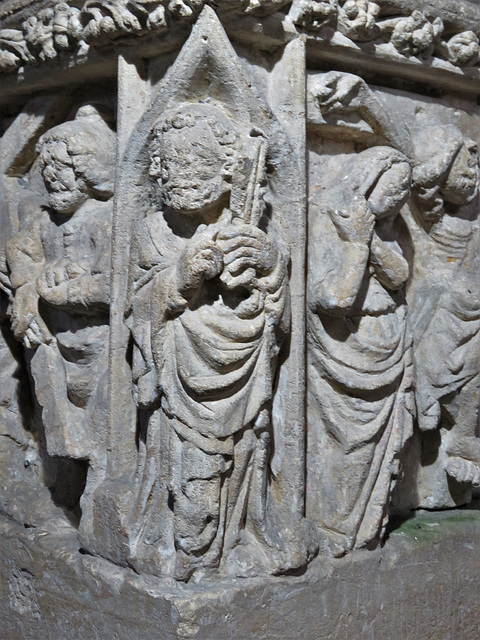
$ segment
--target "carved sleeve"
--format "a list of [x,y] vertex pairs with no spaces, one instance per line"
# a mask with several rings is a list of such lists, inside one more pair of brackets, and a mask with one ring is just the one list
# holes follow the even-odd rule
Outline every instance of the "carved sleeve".
[[111,235],[111,203],[107,203],[105,211],[99,211],[100,221],[93,228],[90,240],[92,257],[84,266],[86,273],[72,279],[68,284],[68,300],[71,305],[80,306],[86,309],[107,311],[110,303]]
[[169,312],[181,312],[186,305],[186,301],[177,291],[175,282],[176,272],[175,252],[164,251],[161,215],[154,214],[141,222],[138,226],[132,245],[131,264],[132,264],[126,315],[126,323],[131,330],[133,341],[132,372],[134,384],[134,396],[139,406],[148,407],[158,399],[159,393],[155,368],[152,342],[153,336],[162,333]]
[[41,214],[39,217],[31,221],[29,225],[20,231],[7,243],[6,250],[6,256],[8,267],[10,271],[10,278],[13,290],[17,290],[21,287],[27,284],[34,284],[41,270],[44,263],[44,257],[41,236]]
[[320,214],[311,231],[315,237],[311,245],[309,260],[310,282],[309,298],[311,307],[314,312],[332,315],[346,315],[354,304],[363,281],[367,266],[369,254],[369,245],[358,241],[342,239],[329,216]]

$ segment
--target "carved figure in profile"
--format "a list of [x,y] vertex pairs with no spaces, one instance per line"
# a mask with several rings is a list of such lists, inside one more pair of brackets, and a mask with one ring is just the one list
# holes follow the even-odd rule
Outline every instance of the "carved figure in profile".
[[89,459],[94,447],[89,434],[89,424],[103,415],[98,404],[106,386],[108,331],[110,255],[113,181],[115,162],[115,135],[92,106],[83,106],[73,120],[59,125],[44,133],[37,144],[38,158],[36,167],[43,179],[45,194],[30,192],[20,204],[22,208],[22,228],[6,245],[6,256],[12,291],[9,313],[15,337],[27,347],[30,370],[34,380],[36,398],[42,407],[48,452],[52,455]]
[[[424,464],[420,471],[417,506],[437,508],[470,501],[471,487],[480,483],[480,440],[477,428],[479,397],[479,347],[480,295],[478,285],[478,163],[477,145],[453,125],[425,126],[414,133],[391,118],[382,102],[360,77],[331,71],[318,79],[313,87],[313,94],[323,114],[357,112],[371,126],[374,133],[406,154],[413,165],[413,196],[411,206],[415,220],[408,218],[415,251],[414,269],[409,289],[409,316],[414,342],[418,425],[422,433],[422,456]],[[455,487],[451,486],[446,473],[460,483]]]
[[[424,232],[417,240],[419,259],[418,275],[412,285],[412,325],[415,344],[416,381],[416,397],[419,427],[423,432],[441,430],[436,466],[439,473],[433,487],[427,486],[424,506],[452,506],[444,469],[450,476],[465,485],[480,485],[480,441],[477,430],[480,395],[480,297],[478,245],[478,147],[454,125],[426,127],[418,132],[415,138],[414,188],[415,200],[414,215]],[[456,497],[457,501],[467,501],[469,490],[465,495]]]
[[318,464],[309,468],[307,514],[316,523],[335,555],[340,555],[353,548],[373,545],[380,539],[387,521],[389,500],[399,469],[399,458],[412,427],[412,375],[410,342],[407,334],[405,290],[409,269],[402,244],[401,220],[398,214],[410,195],[411,168],[404,154],[387,147],[375,147],[354,155],[335,159],[321,187],[310,201],[308,300],[308,416],[309,450]]
[[[133,241],[127,319],[133,338],[133,374],[137,404],[147,416],[140,438],[145,440],[141,490],[132,521],[138,530],[132,565],[158,573],[173,573],[177,579],[187,580],[197,568],[206,571],[235,561],[276,572],[287,562],[279,537],[269,533],[266,499],[272,436],[270,414],[277,355],[289,325],[287,255],[265,226],[263,194],[268,143],[260,131],[244,132],[216,104],[184,103],[162,115],[155,125],[150,146],[150,175],[157,181],[161,209],[139,221]],[[243,544],[249,547],[248,555],[242,557]]]

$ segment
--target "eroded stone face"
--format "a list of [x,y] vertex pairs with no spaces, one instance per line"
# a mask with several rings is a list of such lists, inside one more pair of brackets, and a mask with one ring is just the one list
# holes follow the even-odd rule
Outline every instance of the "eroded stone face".
[[[317,554],[339,556],[383,543],[391,512],[468,505],[480,481],[480,349],[478,108],[466,97],[429,98],[440,68],[449,71],[441,86],[463,82],[453,64],[466,65],[475,83],[478,42],[474,32],[446,33],[440,15],[414,10],[393,16],[376,3],[359,1],[230,3],[238,22],[200,2],[89,2],[80,9],[61,4],[27,18],[18,34],[0,29],[0,66],[6,52],[28,64],[74,56],[82,49],[87,70],[58,94],[9,101],[2,140],[1,373],[1,510],[27,525],[50,519],[58,526],[77,527],[82,549],[109,562],[170,581],[198,583],[301,572]],[[325,41],[343,48],[347,39],[364,55],[398,67],[412,81],[411,92],[381,78],[382,87],[344,70]],[[105,46],[105,61],[115,50],[115,68],[88,61],[88,47]],[[160,53],[147,34],[171,29]],[[114,76],[102,87],[92,81],[100,71]],[[18,497],[40,494],[41,510]],[[128,32],[131,49],[114,49]],[[145,60],[143,66],[132,62],[132,50]],[[53,64],[49,83],[59,82]],[[375,78],[375,64],[364,77]]]

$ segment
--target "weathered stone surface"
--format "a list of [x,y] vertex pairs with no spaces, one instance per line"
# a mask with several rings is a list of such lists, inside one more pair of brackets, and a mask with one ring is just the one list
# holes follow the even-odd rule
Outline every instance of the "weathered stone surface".
[[251,640],[302,640],[309,638],[328,640],[351,637],[366,640],[390,637],[394,640],[416,640],[420,638],[476,640],[480,634],[479,589],[480,518],[478,510],[441,513],[420,512],[391,533],[385,548],[331,561],[317,559],[306,575],[299,577],[225,581],[202,589],[197,586],[164,585],[157,579],[139,577],[130,570],[116,568],[106,561],[80,554],[74,531],[59,524],[56,530],[26,529],[2,518],[0,526],[0,580],[2,633],[10,640],[36,640],[41,637],[55,638],[82,637],[97,640],[112,636],[121,640],[133,637],[143,640]]
[[[477,638],[480,613],[472,601],[478,568],[479,525],[474,499],[480,484],[480,159],[480,18],[478,3],[347,0],[89,0],[70,3],[8,3],[0,14],[0,222],[0,506],[7,594],[2,605],[12,636],[23,623],[32,638],[44,635],[123,636],[140,628],[145,637],[318,637],[384,637],[393,627],[402,637]],[[471,606],[471,619],[447,615],[454,590],[462,607]],[[463,511],[414,515],[414,509],[459,508]],[[453,544],[464,545],[464,555],[452,555]],[[406,521],[394,531],[395,517]]]

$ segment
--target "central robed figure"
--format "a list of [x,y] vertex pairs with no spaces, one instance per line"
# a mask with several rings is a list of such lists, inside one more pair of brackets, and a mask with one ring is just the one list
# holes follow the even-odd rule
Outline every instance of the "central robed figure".
[[255,547],[269,564],[265,510],[266,488],[271,433],[269,405],[272,397],[276,357],[288,324],[287,260],[261,226],[264,209],[263,196],[268,145],[261,132],[253,131],[245,141],[230,118],[216,104],[183,104],[163,115],[154,125],[150,146],[150,175],[157,181],[160,210],[141,219],[134,233],[126,320],[133,337],[133,372],[136,400],[144,419],[139,438],[143,440],[142,481],[133,521],[138,523],[136,562],[173,565],[176,579],[188,579],[197,566],[217,568],[230,550],[230,560],[244,565],[248,560],[232,552],[241,540],[249,546],[248,562],[259,562]]

